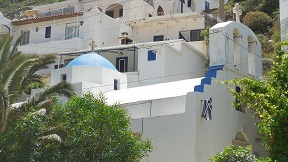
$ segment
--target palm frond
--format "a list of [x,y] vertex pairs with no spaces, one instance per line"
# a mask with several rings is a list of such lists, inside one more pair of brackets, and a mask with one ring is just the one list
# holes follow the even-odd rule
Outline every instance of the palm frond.
[[45,132],[41,133],[42,138],[44,135],[44,137],[52,134],[56,134],[62,139],[64,139],[68,137],[69,133],[69,131],[65,128],[62,126],[53,126],[55,127],[51,127],[51,128],[46,130]]
[[60,136],[56,134],[50,134],[46,136],[43,136],[39,137],[39,139],[44,140],[50,140],[55,141],[62,142],[62,140]]
[[18,45],[20,45],[22,39],[22,35],[19,37],[18,38],[13,46],[11,50],[10,57],[11,60],[12,58],[16,53],[17,55],[18,50],[17,52],[18,48]]
[[51,55],[47,55],[45,56],[39,57],[39,59],[37,59],[37,60],[30,69],[28,73],[29,74],[33,74],[42,69],[46,69],[50,67],[48,66],[54,63],[55,63],[56,57],[57,56]]
[[4,85],[0,83],[0,113],[1,117],[0,122],[0,133],[1,133],[5,130],[7,122],[6,122],[8,117],[10,102],[9,104],[8,91]]
[[36,115],[45,116],[46,114],[46,109],[44,108],[42,108],[28,115]]
[[74,91],[73,87],[70,83],[64,82],[63,82],[58,83],[58,84],[45,89],[38,93],[36,93],[36,95],[32,97],[25,103],[21,105],[18,109],[20,112],[24,112],[28,111],[30,107],[37,107],[42,103],[53,96],[64,96],[70,98],[74,95]]
[[43,109],[43,107],[46,111],[46,114],[49,118],[51,115],[53,106],[53,102],[52,99],[48,99],[50,100],[47,100],[39,104],[38,107],[39,109]]
[[[38,57],[34,55],[20,55],[20,56],[14,59],[9,63],[6,63],[6,65],[1,72],[0,79],[1,82],[5,84],[4,85],[8,87],[10,83],[13,79],[13,77],[21,78],[22,77],[26,74],[29,67],[31,67],[32,62]],[[18,75],[15,75],[16,74]]]
[[0,55],[1,55],[0,62],[1,64],[6,62],[9,61],[10,56],[11,52],[10,54],[11,43],[13,39],[14,38],[7,35],[4,35],[3,39],[1,40],[4,42],[1,42]]

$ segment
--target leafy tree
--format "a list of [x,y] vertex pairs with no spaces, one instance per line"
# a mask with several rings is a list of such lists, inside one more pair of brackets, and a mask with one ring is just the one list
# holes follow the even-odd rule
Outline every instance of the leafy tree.
[[45,107],[49,113],[49,108],[51,108],[51,96],[58,95],[62,95],[70,97],[74,94],[72,86],[70,84],[63,82],[59,84],[49,88],[42,90],[38,95],[33,97],[29,99],[24,103],[16,109],[12,109],[12,104],[18,102],[20,97],[29,87],[29,85],[33,84],[42,83],[42,77],[36,73],[38,70],[48,68],[50,64],[55,63],[55,56],[51,55],[48,55],[41,57],[39,55],[29,54],[21,54],[21,52],[17,51],[17,46],[19,45],[21,38],[17,39],[16,43],[11,47],[11,43],[14,38],[7,35],[3,35],[0,39],[0,106],[0,134],[4,132],[8,124],[13,122],[19,116],[27,114],[28,110],[32,107],[37,107],[40,109]]
[[258,11],[254,11],[256,12],[250,12],[245,15],[243,19],[243,24],[247,25],[248,27],[256,33],[263,33],[261,34],[268,32],[268,26],[272,25],[271,24],[271,18],[266,13]]
[[223,152],[217,153],[216,155],[211,157],[210,161],[213,162],[259,162],[263,161],[268,162],[272,160],[267,159],[258,159],[253,155],[251,153],[251,148],[250,146],[238,147],[232,145],[228,145],[230,146],[225,147]]
[[130,127],[131,120],[126,110],[115,105],[111,106],[107,105],[104,98],[100,96],[97,100],[92,94],[84,94],[83,97],[73,97],[64,107],[58,106],[55,110],[55,117],[63,127],[67,128],[70,134],[64,142],[66,146],[66,154],[65,161],[120,161],[127,162],[138,161],[152,151],[151,141],[147,140],[141,140],[141,136],[133,134]]
[[[84,94],[83,97],[74,97],[68,101],[64,107],[57,102],[50,117],[43,115],[39,112],[30,114],[23,118],[18,119],[12,126],[7,129],[4,134],[0,135],[0,143],[2,151],[0,154],[0,161],[6,162],[15,161],[39,161],[43,162],[48,161],[62,162],[81,161],[113,161],[130,162],[139,161],[142,157],[147,156],[152,149],[150,140],[142,140],[140,136],[132,133],[130,126],[130,118],[126,110],[117,106],[108,106],[103,98],[96,99],[92,94]],[[53,130],[56,126],[58,130]]]
[[[288,54],[281,51],[277,51],[277,56],[275,57],[274,64],[266,79],[264,80],[253,80],[249,78],[239,79],[235,79],[229,82],[235,84],[241,87],[241,91],[239,94],[232,89],[230,89],[237,101],[241,101],[238,103],[234,102],[234,106],[245,103],[250,109],[254,111],[259,120],[258,127],[258,131],[262,136],[264,144],[269,152],[271,160],[288,161],[288,81]],[[287,42],[283,44],[288,44]]]

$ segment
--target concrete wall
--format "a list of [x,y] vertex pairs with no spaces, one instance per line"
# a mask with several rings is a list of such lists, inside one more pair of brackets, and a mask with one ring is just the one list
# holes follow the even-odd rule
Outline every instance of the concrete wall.
[[[268,154],[265,151],[261,146],[263,144],[255,142],[255,138],[259,137],[256,124],[257,120],[253,118],[253,113],[246,109],[245,113],[237,111],[232,107],[232,103],[234,99],[232,95],[226,86],[218,82],[224,80],[228,80],[234,78],[239,78],[244,77],[230,70],[223,69],[223,71],[218,71],[217,78],[213,80],[212,85],[205,85],[204,93],[194,93],[195,97],[194,103],[196,103],[197,124],[196,129],[197,134],[196,138],[197,138],[196,144],[197,146],[196,157],[195,161],[199,162],[203,161],[207,161],[212,155],[216,155],[216,153],[222,151],[224,147],[232,143],[236,136],[237,132],[244,132],[248,138],[247,142],[251,144],[252,148],[252,152],[257,152],[258,155],[263,156]],[[201,117],[202,107],[201,100],[208,99],[212,96],[213,100],[212,121],[207,121]]]
[[[119,81],[119,88],[122,89],[126,89],[127,87],[127,78],[125,74],[118,72],[114,70],[93,66],[95,67],[89,66],[70,66],[72,67],[67,67],[51,71],[51,85],[54,85],[62,81],[62,75],[66,75],[66,81],[71,83],[73,84],[77,84],[78,89],[82,89],[82,90],[86,91],[90,84],[92,85],[97,84],[97,86],[92,86],[91,85],[90,90],[97,92],[101,91],[104,92],[114,90],[114,79],[118,79]],[[100,90],[96,89],[100,87]],[[95,90],[93,89],[96,88]]]
[[[196,144],[196,123],[195,121],[196,117],[194,112],[193,114],[193,107],[187,105],[191,105],[191,100],[188,101],[185,96],[184,99],[180,105],[176,106],[176,105],[167,107],[164,105],[156,107],[152,107],[152,110],[157,109],[174,108],[174,110],[185,109],[185,113],[178,113],[174,115],[161,115],[156,117],[137,119],[132,120],[132,127],[134,132],[138,132],[142,134],[142,138],[148,138],[152,140],[152,144],[154,148],[153,152],[148,155],[150,156],[141,160],[155,162],[159,161],[172,162],[178,161],[185,162],[193,162],[194,157],[196,156],[195,152]],[[173,103],[168,101],[170,99],[165,99],[167,100],[162,100],[162,103],[167,102],[166,104]],[[154,99],[152,102],[154,106]],[[148,108],[151,105],[147,105]]]
[[[203,77],[204,73],[205,64],[207,60],[204,55],[196,51],[188,43],[181,41],[163,45],[160,41],[158,46],[156,41],[151,49],[143,48],[138,49],[138,67],[139,77],[138,86],[149,85],[157,83],[169,82],[179,80],[192,78]],[[156,50],[156,60],[148,61],[148,50]]]
[[281,30],[281,39],[282,41],[287,40],[288,40],[288,10],[287,12],[288,1],[286,0],[280,0],[280,5],[279,3],[280,9],[280,22],[281,28],[280,26]]
[[248,74],[253,75],[260,77],[262,76],[262,59],[261,44],[258,40],[253,31],[246,26],[237,22],[231,21],[229,22],[219,23],[214,26],[210,29],[209,47],[210,61],[210,65],[216,65],[223,64],[239,71],[244,74]]
[[[257,132],[256,119],[253,119],[253,113],[247,109],[245,113],[237,111],[231,106],[234,99],[227,87],[219,82],[220,81],[243,76],[225,68],[221,71],[218,71],[216,79],[213,79],[211,85],[205,85],[204,92],[188,92],[185,98],[182,96],[171,98],[160,99],[149,102],[136,103],[124,105],[132,115],[133,120],[132,125],[133,131],[141,134],[144,139],[148,138],[152,140],[152,144],[155,149],[148,157],[141,160],[154,162],[159,161],[172,162],[176,161],[187,162],[204,162],[209,161],[210,157],[221,151],[235,139],[238,132],[243,133],[247,139],[246,142],[252,146],[252,152],[258,155],[263,156],[267,155],[261,143],[257,143],[255,139],[260,137]],[[203,107],[201,100],[209,99],[211,96],[213,101],[212,118],[211,122],[201,117]],[[155,112],[156,109],[163,111],[156,115],[150,112]],[[162,104],[156,106],[157,101]],[[174,103],[178,103],[177,107]],[[174,110],[171,112],[167,112],[170,110]]]
[[[177,19],[176,17],[174,21],[173,16],[169,15],[167,16],[163,16],[164,20],[159,19],[151,20],[150,22],[146,21],[140,21],[138,26],[133,26],[133,38],[132,36],[133,41],[138,43],[147,42],[153,42],[153,37],[156,36],[160,35],[164,35],[164,40],[170,40],[179,39],[179,33],[180,31],[193,30],[201,30],[205,28],[204,21],[204,17],[200,17],[190,18],[184,17]],[[139,24],[143,23],[142,25]]]

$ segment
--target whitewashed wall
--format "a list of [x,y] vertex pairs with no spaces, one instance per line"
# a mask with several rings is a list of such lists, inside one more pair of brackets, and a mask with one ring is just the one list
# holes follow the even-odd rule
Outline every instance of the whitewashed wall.
[[[241,23],[233,21],[228,21],[230,22],[219,23],[212,27],[209,32],[210,32],[209,46],[210,61],[210,65],[216,65],[223,64],[235,69],[242,72],[241,73],[254,75],[260,77],[262,76],[262,59],[261,44],[251,29]],[[238,57],[240,61],[235,61]],[[238,34],[234,32],[239,30]]]
[[[127,87],[127,78],[125,74],[118,72],[117,71],[105,68],[96,66],[70,66],[72,67],[67,67],[51,71],[51,85],[54,85],[58,83],[62,80],[61,76],[65,73],[67,78],[66,81],[73,84],[77,84],[78,89],[84,88],[83,90],[87,91],[87,88],[91,85],[93,85],[89,88],[93,91],[97,92],[101,91],[104,92],[114,90],[114,79],[118,79],[119,83],[120,89],[126,89]],[[98,88],[93,88],[95,84],[99,85],[101,85],[96,87]]]
[[280,0],[280,20],[281,28],[280,26],[281,30],[281,39],[282,41],[287,40],[288,40],[288,10],[287,12],[288,1],[286,0]]
[[[153,47],[149,49],[145,48],[140,48],[138,51],[138,80],[139,78],[138,86],[148,85],[158,83],[169,82],[179,80],[192,78],[203,77],[205,72],[203,69],[205,69],[205,64],[207,60],[204,55],[196,51],[187,43],[183,41],[173,42],[168,45],[164,45],[160,42],[154,43]],[[148,61],[148,50],[153,50],[157,51],[156,56],[156,60]],[[156,44],[159,43],[160,45]]]
[[[204,17],[197,16],[194,18],[181,17],[181,15],[177,15],[179,18],[174,20],[172,16],[168,15],[169,16],[161,16],[161,18],[151,18],[151,21],[148,20],[137,22],[141,25],[133,26],[133,38],[132,36],[133,41],[138,43],[149,42],[153,42],[153,37],[156,36],[160,35],[164,35],[164,40],[170,40],[179,39],[179,31],[194,30],[201,30],[205,28],[204,19],[205,21]],[[187,14],[187,16],[191,16],[194,14]],[[159,21],[160,22],[155,22],[155,21]],[[160,19],[163,18],[165,19]]]

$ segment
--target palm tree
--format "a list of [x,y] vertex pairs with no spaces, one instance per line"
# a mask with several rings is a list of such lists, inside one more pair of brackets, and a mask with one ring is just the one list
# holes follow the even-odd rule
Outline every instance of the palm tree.
[[55,62],[56,57],[52,55],[41,56],[33,54],[23,54],[19,51],[17,51],[17,46],[19,45],[21,38],[18,38],[16,42],[13,47],[11,46],[13,38],[12,36],[4,35],[0,39],[0,134],[4,132],[6,128],[8,123],[15,121],[18,117],[26,114],[30,111],[32,107],[39,109],[45,109],[45,113],[49,118],[49,113],[51,109],[52,105],[52,96],[59,95],[70,97],[74,94],[73,89],[71,84],[64,82],[62,82],[54,86],[45,89],[39,93],[35,96],[30,98],[26,101],[19,107],[15,108],[12,108],[12,104],[18,101],[20,97],[23,93],[28,88],[30,84],[35,83],[42,83],[42,76],[35,73],[39,70],[44,69],[49,67],[49,65]]

